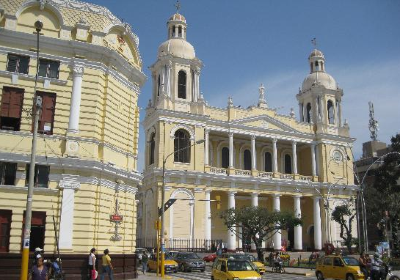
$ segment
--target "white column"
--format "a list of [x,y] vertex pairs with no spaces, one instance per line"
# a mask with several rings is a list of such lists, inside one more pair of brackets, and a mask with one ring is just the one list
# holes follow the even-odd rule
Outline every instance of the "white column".
[[234,148],[233,141],[233,133],[231,132],[229,132],[229,168],[233,168],[234,166],[234,162],[233,157],[234,153],[233,153]]
[[339,126],[340,128],[342,125],[342,111],[341,100],[339,100],[338,110]]
[[63,179],[59,183],[59,188],[63,190],[62,199],[61,212],[59,234],[59,249],[72,249],[72,242],[74,223],[73,225],[74,211],[74,196],[75,190],[80,188],[80,184],[78,180],[79,176],[67,175],[63,175]]
[[294,174],[298,174],[297,165],[297,145],[296,141],[293,141],[292,144],[292,170],[293,168],[292,173]]
[[[256,207],[257,207],[259,203],[258,198],[258,193],[252,193],[251,196],[251,206]],[[254,251],[256,250],[256,247],[254,242],[252,240],[251,245],[251,250]]]
[[[281,248],[281,231],[279,230],[273,235],[274,249],[276,250],[280,250]],[[273,211],[280,211],[280,195],[276,194],[274,195],[273,196]]]
[[211,207],[210,196],[211,190],[206,190],[205,193],[205,238],[208,245],[211,239]]
[[161,92],[164,96],[166,93],[166,67],[164,64],[161,69],[161,79],[160,83],[161,89],[160,94]]
[[315,148],[315,144],[311,144],[311,153],[312,169],[312,176],[316,176],[317,172],[316,174],[316,159]]
[[321,219],[320,202],[319,204],[320,198],[321,197],[317,197],[317,196],[313,198],[313,208],[314,228],[314,242],[315,250],[319,250],[322,249],[322,236]]
[[84,71],[84,67],[81,65],[74,65],[73,68],[73,83],[71,101],[69,122],[68,131],[71,132],[77,133],[79,130],[79,121],[80,111],[82,83],[82,79]]
[[257,169],[256,162],[256,152],[255,137],[256,139],[255,135],[252,135],[251,138],[251,147],[252,163],[252,170],[256,170]]
[[303,103],[299,103],[299,121],[302,122],[304,121],[303,112]]
[[191,248],[193,246],[194,232],[194,201],[189,201],[190,211],[190,244]]
[[209,129],[205,129],[205,150],[204,163],[205,165],[209,165]]
[[273,167],[273,172],[276,173],[278,172],[277,155],[277,139],[273,139]]
[[[235,251],[236,249],[236,237],[235,233],[234,233],[229,230],[228,229],[227,245],[227,249],[231,251]],[[230,191],[228,193],[228,209],[233,208],[235,208],[235,196],[236,192]]]
[[178,36],[178,26],[175,26],[175,38],[179,37]]
[[[302,226],[300,225],[294,227],[294,249],[299,251],[303,249],[302,246]],[[295,217],[300,218],[301,218],[301,202],[300,204],[301,195],[297,195],[295,196],[294,197],[294,211]]]

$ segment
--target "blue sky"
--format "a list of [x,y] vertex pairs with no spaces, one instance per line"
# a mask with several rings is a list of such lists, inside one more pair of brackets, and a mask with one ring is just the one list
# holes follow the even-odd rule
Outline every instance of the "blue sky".
[[[389,143],[391,136],[400,131],[400,1],[394,0],[373,1],[369,0],[352,1],[344,0],[329,1],[249,0],[245,1],[227,0],[181,0],[181,13],[186,17],[188,25],[187,39],[195,48],[197,57],[203,61],[204,67],[201,73],[200,88],[206,100],[213,106],[226,107],[228,96],[233,96],[234,104],[244,107],[257,103],[259,83],[265,84],[267,101],[270,107],[279,108],[279,113],[288,114],[292,106],[298,113],[298,105],[295,96],[309,70],[307,58],[313,47],[310,40],[316,36],[319,49],[326,55],[326,71],[333,76],[344,91],[343,102],[343,116],[348,120],[351,136],[357,138],[354,148],[356,158],[361,157],[361,146],[363,142],[370,140],[368,126],[368,100],[373,102],[380,129],[378,136],[379,140]],[[143,70],[147,77],[151,77],[148,67],[156,61],[158,46],[167,39],[166,22],[175,11],[175,0],[90,0],[89,2],[105,6],[120,18],[129,23],[140,39],[140,51],[143,61]],[[151,94],[151,79],[147,80],[139,99],[139,106],[143,109],[141,115],[143,120],[144,111]],[[144,135],[141,127],[140,144],[139,171],[143,169]]]

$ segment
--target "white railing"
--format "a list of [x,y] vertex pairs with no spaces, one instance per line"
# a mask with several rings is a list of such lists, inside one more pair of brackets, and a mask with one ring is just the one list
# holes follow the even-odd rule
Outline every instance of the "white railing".
[[271,179],[272,177],[273,179],[273,172],[259,172],[258,175],[258,177]]
[[225,174],[225,175],[227,174],[227,170],[226,168],[210,167],[210,173],[219,174]]
[[235,175],[246,176],[251,176],[252,174],[251,170],[246,170],[236,169],[235,171]]

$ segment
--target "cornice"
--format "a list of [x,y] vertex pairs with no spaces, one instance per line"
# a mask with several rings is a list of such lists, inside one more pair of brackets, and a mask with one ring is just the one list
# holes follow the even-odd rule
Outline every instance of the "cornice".
[[[140,87],[142,87],[147,78],[141,70],[131,65],[115,51],[102,46],[90,44],[82,42],[48,37],[41,37],[41,51],[40,56],[44,58],[56,59],[63,63],[68,64],[77,56],[85,58],[85,67],[97,69],[101,69],[104,73],[112,75],[124,84],[127,85],[138,94],[140,93]],[[0,52],[5,53],[11,52],[24,54],[35,58],[37,54],[33,51],[26,51],[36,45],[36,36],[32,34],[28,34],[20,32],[8,30],[0,27],[0,42],[5,42],[14,46],[18,46],[20,48],[11,48],[0,46]],[[52,55],[47,54],[48,51],[53,51],[56,50],[71,57]],[[112,69],[115,67],[117,70]]]

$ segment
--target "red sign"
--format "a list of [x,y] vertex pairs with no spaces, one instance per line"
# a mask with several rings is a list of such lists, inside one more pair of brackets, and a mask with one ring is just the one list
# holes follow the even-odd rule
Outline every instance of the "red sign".
[[121,222],[123,220],[123,216],[122,215],[114,214],[115,215],[110,215],[110,220],[113,222]]

